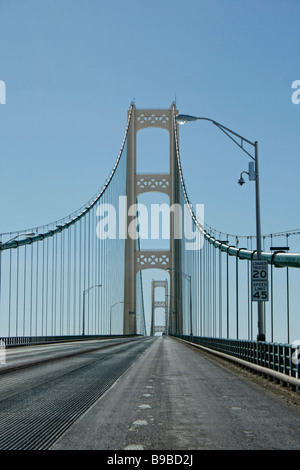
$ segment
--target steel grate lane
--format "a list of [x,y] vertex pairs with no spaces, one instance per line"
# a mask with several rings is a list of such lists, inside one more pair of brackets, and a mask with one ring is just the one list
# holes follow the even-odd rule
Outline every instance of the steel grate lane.
[[145,339],[126,346],[111,354],[109,351],[105,358],[103,353],[99,355],[99,359],[89,363],[60,377],[55,378],[21,394],[15,396],[0,403],[0,450],[47,450],[63,432],[70,426],[106,391],[151,344],[152,340]]

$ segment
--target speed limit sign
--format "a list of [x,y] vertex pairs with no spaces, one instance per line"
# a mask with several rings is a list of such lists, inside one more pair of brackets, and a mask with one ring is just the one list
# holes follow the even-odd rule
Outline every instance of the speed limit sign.
[[252,260],[252,280],[263,281],[267,281],[268,279],[268,262],[264,260]]
[[252,301],[268,301],[268,262],[264,260],[252,260],[251,281]]

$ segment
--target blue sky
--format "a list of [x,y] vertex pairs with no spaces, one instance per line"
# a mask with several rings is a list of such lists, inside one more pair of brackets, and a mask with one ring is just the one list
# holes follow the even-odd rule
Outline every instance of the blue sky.
[[[175,99],[179,112],[212,118],[259,144],[261,194],[262,233],[299,229],[300,106],[292,103],[292,82],[300,79],[299,47],[300,39],[300,0],[150,0],[109,0],[0,0],[0,79],[6,83],[6,105],[0,105],[1,203],[0,232],[19,230],[52,222],[75,211],[94,195],[110,172],[121,147],[130,102],[134,99],[137,108],[169,108]],[[205,205],[205,221],[222,232],[247,235],[255,233],[254,183],[248,182],[242,188],[236,184],[241,171],[248,168],[248,158],[225,136],[213,126],[205,122],[196,122],[180,127],[180,149],[185,181],[191,201]],[[161,157],[153,152],[144,160],[145,170],[160,170]]]
[[[0,106],[1,140],[1,201],[1,232],[42,224],[58,219],[77,209],[93,195],[108,175],[118,153],[125,129],[127,109],[134,98],[137,108],[169,108],[175,97],[179,112],[210,117],[235,130],[251,140],[258,140],[260,161],[262,218],[263,233],[299,228],[299,200],[300,106],[292,103],[292,82],[300,78],[300,66],[297,57],[300,39],[299,24],[300,2],[296,0],[231,1],[209,0],[116,1],[82,0],[0,0],[0,79],[5,81],[7,90],[6,105]],[[180,128],[180,147],[183,169],[191,201],[205,204],[205,216],[207,223],[225,232],[244,234],[254,233],[254,184],[249,182],[241,189],[236,183],[241,171],[248,168],[248,158],[209,123],[195,122]]]

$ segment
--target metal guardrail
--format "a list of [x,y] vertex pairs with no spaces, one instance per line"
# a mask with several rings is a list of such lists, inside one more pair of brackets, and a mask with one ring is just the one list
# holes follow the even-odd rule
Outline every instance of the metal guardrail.
[[137,337],[141,335],[85,335],[75,336],[65,335],[63,336],[41,336],[7,337],[0,337],[0,344],[5,345],[6,348],[14,347],[46,344],[66,342],[79,341],[100,340],[120,338],[125,338],[135,336]]
[[247,366],[247,363],[258,367],[251,367],[258,371],[269,374],[280,381],[290,384],[296,391],[300,391],[300,368],[299,364],[300,360],[300,345],[296,346],[289,344],[285,344],[265,342],[260,342],[245,340],[238,340],[222,338],[199,337],[187,335],[173,335],[175,337],[217,352],[224,355],[237,359],[243,365]]

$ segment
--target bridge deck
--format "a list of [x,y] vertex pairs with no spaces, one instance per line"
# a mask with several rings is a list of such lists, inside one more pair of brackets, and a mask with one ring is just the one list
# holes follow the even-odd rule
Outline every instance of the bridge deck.
[[186,450],[209,449],[300,449],[298,432],[300,419],[299,409],[289,404],[281,397],[251,382],[241,375],[227,367],[216,363],[180,342],[168,337],[160,337],[144,352],[106,393],[53,445],[51,449],[136,450]]

